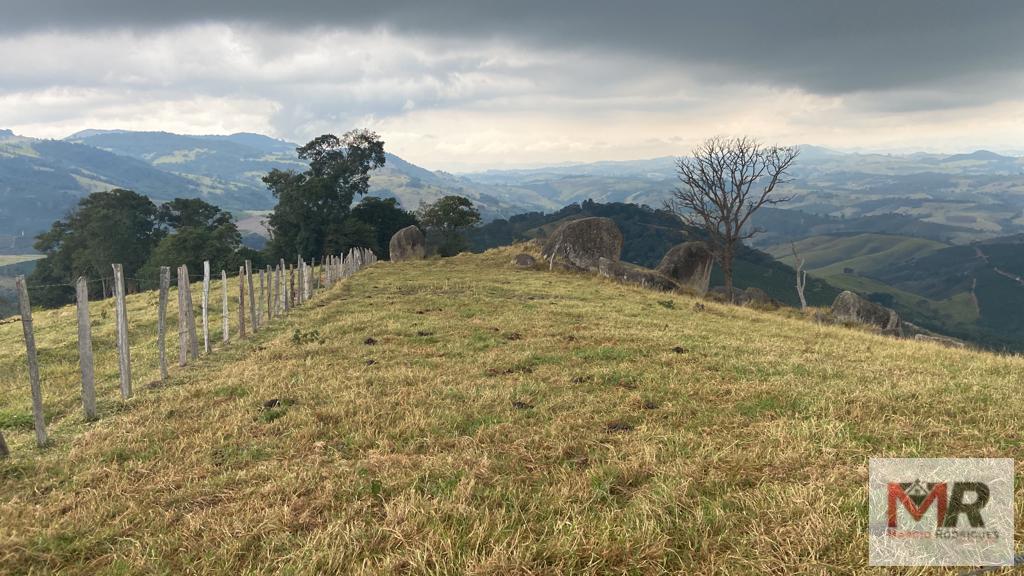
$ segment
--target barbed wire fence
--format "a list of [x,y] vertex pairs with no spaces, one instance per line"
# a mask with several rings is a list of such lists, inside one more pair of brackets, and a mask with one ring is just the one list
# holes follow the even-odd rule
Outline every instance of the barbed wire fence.
[[[97,407],[95,366],[92,335],[93,327],[89,309],[89,287],[99,282],[103,287],[103,300],[107,300],[108,285],[115,305],[114,319],[120,395],[123,401],[134,396],[131,355],[132,351],[126,296],[126,281],[133,281],[137,291],[146,291],[143,286],[151,286],[158,291],[156,353],[159,365],[160,383],[166,384],[169,377],[166,340],[168,336],[167,317],[171,278],[169,267],[160,267],[155,280],[125,277],[121,264],[114,263],[111,276],[79,277],[74,283],[29,285],[23,275],[15,279],[19,313],[22,327],[32,404],[32,423],[37,447],[45,447],[49,442],[39,356],[36,341],[37,330],[33,323],[29,289],[66,288],[73,291],[76,300],[77,352],[81,386],[81,402],[85,420],[89,422],[100,417]],[[248,259],[235,276],[222,269],[219,274],[222,342],[227,345],[233,337],[230,331],[231,305],[233,299],[237,314],[236,336],[241,340],[266,328],[269,322],[308,302],[317,294],[378,261],[374,252],[364,248],[353,248],[347,254],[325,256],[318,265],[315,258],[309,264],[300,257],[292,264],[282,259],[273,266],[255,270]],[[210,337],[211,306],[217,299],[211,300],[212,276],[209,261],[204,261],[202,274],[192,274],[185,264],[177,269],[178,365],[181,369],[200,357],[214,352]],[[192,298],[193,280],[201,281],[200,327],[196,324],[195,306]],[[0,459],[9,456],[10,449],[0,428]],[[25,392],[21,386],[15,384],[0,392],[6,396]],[[230,297],[229,282],[232,278],[238,282],[237,298]]]

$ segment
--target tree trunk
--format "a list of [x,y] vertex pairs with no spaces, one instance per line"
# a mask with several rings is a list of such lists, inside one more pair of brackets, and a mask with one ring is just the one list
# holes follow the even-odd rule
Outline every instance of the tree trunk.
[[733,250],[731,246],[727,246],[723,249],[722,256],[722,262],[721,262],[727,299],[731,303],[735,302],[733,291]]

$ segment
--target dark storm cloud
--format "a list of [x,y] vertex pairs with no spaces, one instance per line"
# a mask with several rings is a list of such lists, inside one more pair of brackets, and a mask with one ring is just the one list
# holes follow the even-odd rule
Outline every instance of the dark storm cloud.
[[698,68],[712,78],[797,86],[821,94],[892,90],[922,86],[932,89],[969,77],[998,92],[1000,77],[1020,75],[1024,67],[1024,1],[1008,0],[979,2],[939,0],[795,0],[771,2],[761,0],[688,2],[616,1],[474,1],[342,2],[319,0],[284,2],[277,0],[186,0],[150,2],[135,0],[47,0],[5,1],[0,30],[9,34],[32,30],[58,29],[83,31],[115,27],[143,30],[206,22],[248,23],[287,29],[331,28],[364,29],[381,26],[396,32],[446,38],[500,38],[559,50],[623,52],[650,58],[660,64],[675,62]]

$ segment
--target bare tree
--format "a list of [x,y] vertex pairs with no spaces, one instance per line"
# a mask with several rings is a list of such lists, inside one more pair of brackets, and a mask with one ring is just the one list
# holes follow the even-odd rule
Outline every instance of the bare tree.
[[716,138],[707,140],[693,151],[692,157],[678,159],[677,172],[681,185],[675,189],[668,206],[684,223],[703,228],[708,234],[711,249],[722,268],[727,293],[732,299],[733,277],[733,261],[738,244],[761,231],[747,225],[752,214],[765,205],[773,205],[790,200],[792,196],[779,197],[771,195],[778,184],[787,182],[787,172],[799,154],[799,149],[795,147],[765,146],[753,138]]
[[806,310],[807,304],[805,297],[805,292],[807,273],[803,268],[805,264],[805,259],[799,256],[794,241],[791,245],[794,261],[796,273],[796,287],[801,305],[801,310]]

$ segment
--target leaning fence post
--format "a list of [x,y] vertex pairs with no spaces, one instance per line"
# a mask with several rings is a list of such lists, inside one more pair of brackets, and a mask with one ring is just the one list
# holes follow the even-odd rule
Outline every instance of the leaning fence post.
[[238,277],[239,281],[239,306],[238,310],[239,330],[239,339],[246,339],[245,320],[245,268],[243,266],[239,268],[239,273]]
[[209,261],[204,261],[203,265],[204,271],[202,301],[202,316],[204,347],[204,352],[208,354],[211,350],[208,316],[210,283],[210,265]]
[[120,374],[121,395],[125,399],[131,398],[132,394],[130,352],[128,334],[128,322],[125,295],[123,268],[121,264],[112,264],[114,273],[117,325],[117,338]]
[[160,267],[159,286],[158,323],[158,347],[161,382],[166,383],[168,376],[168,371],[166,353],[166,319],[170,280],[170,272],[167,266]]
[[252,266],[250,260],[245,260],[244,265],[248,288],[248,298],[251,321],[250,325],[254,334],[258,331],[259,326],[256,311],[256,304],[253,277],[252,276]]
[[82,401],[86,420],[92,420],[96,418],[96,406],[94,369],[89,310],[88,284],[85,277],[78,277],[76,284],[78,336],[80,368],[82,380]]
[[44,417],[37,355],[33,330],[30,301],[24,276],[17,276],[16,281],[20,313],[23,327],[33,404],[35,431],[38,446],[43,447],[47,441]]
[[222,287],[222,339],[224,343],[228,343],[230,338],[229,327],[229,317],[228,294],[228,285],[226,273],[223,269],[221,273]]

